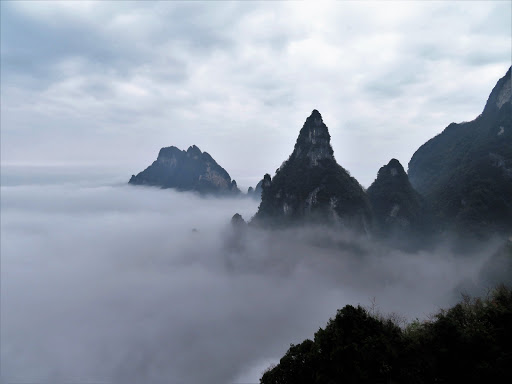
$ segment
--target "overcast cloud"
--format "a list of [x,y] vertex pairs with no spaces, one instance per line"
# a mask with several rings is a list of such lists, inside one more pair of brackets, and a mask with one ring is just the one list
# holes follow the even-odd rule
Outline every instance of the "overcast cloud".
[[431,250],[411,253],[387,249],[364,237],[309,228],[272,232],[252,230],[235,238],[228,222],[235,211],[250,219],[259,204],[251,199],[226,199],[200,198],[195,194],[126,185],[117,172],[87,168],[45,168],[3,167],[1,192],[0,381],[8,383],[257,383],[263,370],[282,356],[290,344],[309,338],[346,304],[377,305],[376,309],[384,313],[395,312],[409,319],[424,318],[440,308],[454,303],[467,288],[479,294],[494,283],[482,280],[480,272],[499,244],[491,244],[474,254],[454,255],[447,244],[439,244]]
[[193,144],[210,153],[244,188],[255,184],[265,172],[273,173],[291,152],[298,132],[312,108],[320,110],[330,131],[337,160],[367,188],[381,166],[395,156],[405,166],[416,149],[452,122],[471,120],[480,113],[492,88],[511,64],[511,2],[347,2],[329,3],[307,2],[85,2],[1,1],[1,164],[95,163],[122,166],[127,178],[153,162],[160,147],[174,145],[184,149]]

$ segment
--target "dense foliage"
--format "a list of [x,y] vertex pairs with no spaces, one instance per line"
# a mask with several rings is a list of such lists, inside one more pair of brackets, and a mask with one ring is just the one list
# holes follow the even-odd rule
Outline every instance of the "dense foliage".
[[335,318],[330,319],[326,327],[315,333],[314,340],[306,340],[298,345],[292,345],[277,365],[266,371],[261,378],[261,384],[312,383],[456,383],[509,382],[512,378],[512,290],[503,285],[498,287],[484,299],[464,297],[460,303],[449,309],[441,311],[427,321],[415,321],[404,327],[398,326],[394,320],[373,314],[368,309],[348,305],[339,310]]

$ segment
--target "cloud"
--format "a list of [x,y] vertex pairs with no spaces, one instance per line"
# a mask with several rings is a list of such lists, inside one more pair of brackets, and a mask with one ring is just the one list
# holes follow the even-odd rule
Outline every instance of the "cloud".
[[[414,150],[453,121],[467,120],[479,115],[494,84],[510,67],[510,2],[433,3],[413,2],[354,2],[330,4],[240,3],[210,4],[206,2],[106,3],[91,2],[65,3],[3,2],[1,15],[2,107],[2,160],[9,162],[77,162],[132,163],[142,167],[154,159],[160,147],[172,145],[184,148],[194,144],[207,151],[237,179],[249,175],[256,180],[277,168],[291,151],[299,129],[313,108],[319,109],[329,127],[338,161],[368,187],[380,166],[396,156],[406,165]],[[371,159],[360,156],[365,151],[373,153]]]
[[365,238],[357,238],[350,234],[311,228],[277,231],[250,230],[234,248],[228,222],[235,211],[249,219],[259,204],[249,199],[217,199],[153,188],[133,187],[118,183],[119,174],[111,170],[39,168],[4,167],[2,172],[1,273],[1,343],[2,379],[9,382],[185,382],[189,383],[257,381],[261,368],[280,357],[290,345],[309,337],[345,304],[370,305],[373,296],[381,312],[397,312],[409,318],[424,317],[438,308],[454,303],[463,285],[479,287],[479,271],[498,245],[490,244],[484,251],[458,258],[448,246],[440,245],[431,251],[408,253],[388,249]]

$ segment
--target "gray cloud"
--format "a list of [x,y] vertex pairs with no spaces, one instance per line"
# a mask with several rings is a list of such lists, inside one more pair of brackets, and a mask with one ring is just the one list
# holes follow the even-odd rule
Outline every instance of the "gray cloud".
[[[2,98],[2,161],[11,163],[98,162],[144,166],[154,159],[159,148],[170,145],[186,148],[193,143],[212,154],[237,179],[249,177],[255,180],[276,169],[291,151],[299,129],[312,109],[319,108],[330,130],[338,161],[368,187],[380,166],[396,156],[405,166],[414,150],[453,121],[469,120],[479,114],[492,87],[510,65],[510,2],[435,3],[429,2],[309,4],[295,3],[259,3],[157,2],[153,3],[83,2],[68,4],[61,2],[2,2],[1,24]],[[371,158],[362,158],[365,152],[373,153]]]
[[[459,257],[451,252],[448,244],[440,244],[435,250],[411,253],[390,250],[365,238],[358,238],[349,233],[311,228],[273,232],[252,230],[239,239],[238,247],[234,247],[228,223],[232,213],[239,212],[248,219],[256,210],[257,204],[253,200],[201,198],[193,194],[118,184],[119,171],[93,169],[4,167],[2,175],[1,268],[1,379],[7,382],[187,382],[255,382],[263,369],[282,355],[291,343],[309,337],[345,304],[370,305],[373,297],[382,312],[396,312],[410,318],[424,318],[430,313],[457,300],[464,286],[483,289],[478,272],[498,245],[490,243],[484,251]],[[49,175],[45,180],[36,176]]]

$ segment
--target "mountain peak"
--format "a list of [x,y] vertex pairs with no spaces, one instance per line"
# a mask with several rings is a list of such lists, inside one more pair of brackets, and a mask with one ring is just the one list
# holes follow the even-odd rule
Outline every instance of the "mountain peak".
[[324,123],[321,115],[318,110],[314,109],[311,114],[306,120],[300,132],[291,157],[295,159],[308,157],[311,165],[318,165],[318,161],[325,159],[334,159],[333,150],[330,144],[330,135],[327,127]]
[[412,231],[418,230],[423,225],[422,221],[427,218],[423,214],[423,204],[420,195],[414,190],[409,181],[408,177],[399,161],[393,157],[388,164],[381,167],[378,172],[376,179],[368,189],[367,194],[370,200],[377,223],[377,230],[379,234],[403,233],[404,229],[410,235]]
[[371,222],[371,211],[366,194],[358,182],[344,169],[335,161],[328,130],[318,110],[313,110],[301,129],[291,156],[280,167],[272,179],[268,173],[263,178],[261,201],[258,211],[254,217],[255,222],[268,222],[272,225],[287,224],[304,220],[323,223],[333,223],[350,228],[365,231]]
[[396,159],[392,158],[386,166],[382,168],[387,170],[391,176],[406,175],[406,173],[403,167],[400,162]]
[[397,159],[393,158],[388,163],[388,164],[381,167],[378,172],[377,177],[371,187],[370,185],[369,191],[374,185],[378,185],[381,183],[391,183],[397,185],[409,185],[409,182],[407,174],[401,164]]
[[320,112],[316,109],[314,109],[311,114],[310,117],[322,118]]
[[187,154],[191,156],[201,156],[202,154],[201,150],[195,145],[191,145],[187,150]]
[[180,149],[174,146],[169,146],[171,147],[165,147],[160,149],[157,159],[163,161],[175,157],[181,153]]
[[484,109],[484,113],[488,112],[495,110],[500,110],[506,104],[512,104],[512,83],[511,68],[510,66],[504,77],[499,80],[493,89],[489,97]]
[[202,152],[197,146],[192,145],[185,152],[174,146],[162,148],[159,152],[157,160],[144,170],[138,174],[131,177],[128,184],[137,185],[157,186],[163,188],[175,188],[182,191],[196,191],[201,193],[222,194],[234,194],[239,193],[236,183],[229,175],[226,170],[219,165],[207,152]]
[[502,106],[506,103],[511,103],[512,101],[512,86],[511,69],[512,67],[510,67],[505,76],[505,81],[501,88],[497,98],[497,105],[500,110]]
[[437,217],[443,218],[444,229],[454,229],[460,233],[470,234],[475,237],[485,236],[492,231],[501,231],[509,235],[512,225],[512,202],[510,198],[512,187],[512,90],[511,67],[504,76],[498,80],[489,96],[483,112],[474,120],[458,124],[451,124],[440,134],[423,144],[413,155],[409,163],[408,173],[411,183],[428,201]]

